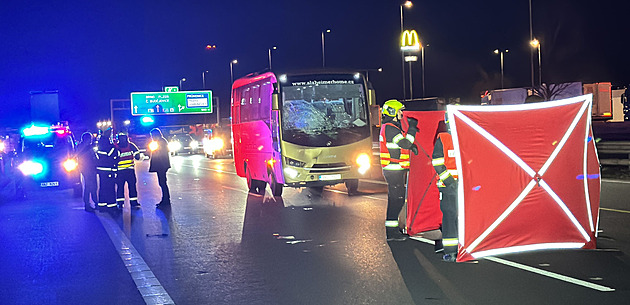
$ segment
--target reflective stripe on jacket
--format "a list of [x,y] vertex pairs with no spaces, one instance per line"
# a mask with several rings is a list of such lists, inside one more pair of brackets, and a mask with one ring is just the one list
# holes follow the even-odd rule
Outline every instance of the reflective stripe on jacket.
[[[402,170],[409,169],[410,161],[409,163],[410,154],[410,150],[403,148],[398,144],[401,140],[406,139],[412,144],[415,140],[413,135],[404,133],[398,126],[390,122],[383,124],[380,131],[379,140],[381,164],[384,170]],[[399,132],[390,139],[387,138],[386,131],[387,125],[396,128]]]
[[454,148],[451,134],[445,132],[438,134],[436,148],[433,153],[432,164],[439,176],[439,179],[437,183],[439,187],[444,187],[444,180],[451,176],[455,179],[458,179],[458,175]]

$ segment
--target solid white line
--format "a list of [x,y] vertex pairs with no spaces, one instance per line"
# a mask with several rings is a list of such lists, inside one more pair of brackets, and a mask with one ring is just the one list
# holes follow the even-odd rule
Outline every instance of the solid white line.
[[97,212],[98,218],[102,224],[123,261],[129,273],[134,281],[146,304],[175,304],[174,302],[155,276],[141,256],[130,241],[119,228],[110,215]]
[[617,183],[630,184],[630,181],[622,180],[602,178],[601,180],[602,182]]
[[609,292],[614,291],[616,289],[596,284],[573,278],[559,274],[540,269],[525,265],[494,257],[485,257],[485,259],[512,267],[531,272],[563,281],[581,286],[592,289],[604,292]]
[[[614,291],[616,289],[596,284],[573,278],[559,274],[540,269],[525,265],[499,258],[493,257],[483,257],[482,259],[505,265],[549,277],[570,283],[578,285],[600,291],[607,292]],[[429,244],[434,245],[434,241],[430,240],[420,237],[409,237],[412,239]]]

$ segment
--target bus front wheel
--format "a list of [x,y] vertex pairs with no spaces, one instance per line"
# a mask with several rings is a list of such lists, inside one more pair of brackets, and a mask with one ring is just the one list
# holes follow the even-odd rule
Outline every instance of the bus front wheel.
[[277,182],[276,178],[273,174],[271,177],[271,182],[270,186],[273,196],[281,196],[283,191],[283,186],[282,184]]
[[358,187],[359,182],[358,179],[351,179],[345,181],[345,185],[347,189],[349,195],[351,195],[357,193]]
[[249,168],[246,168],[246,174],[247,184],[249,191],[249,192],[257,194],[263,194],[265,190],[266,184],[266,182],[258,180],[252,178],[251,172]]

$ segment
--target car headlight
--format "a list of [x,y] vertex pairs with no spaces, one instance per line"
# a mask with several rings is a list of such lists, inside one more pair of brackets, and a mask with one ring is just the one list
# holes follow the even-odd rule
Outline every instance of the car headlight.
[[198,141],[194,140],[193,139],[190,143],[190,147],[193,149],[197,149],[199,146],[199,145]]
[[223,148],[224,143],[222,139],[220,138],[212,138],[214,139],[210,140],[210,146],[213,151],[219,150]]
[[182,147],[180,142],[174,141],[168,143],[168,148],[170,152],[176,152],[180,150],[181,148]]
[[296,167],[304,167],[306,164],[307,163],[303,162],[289,158],[286,158],[287,162],[288,165]]
[[150,151],[154,151],[158,149],[159,147],[159,146],[158,142],[154,141],[152,141],[149,143],[149,147]]
[[67,159],[67,160],[63,162],[63,166],[66,171],[69,172],[73,171],[74,170],[78,167],[78,164],[76,160],[72,159]]
[[25,161],[18,166],[18,168],[23,174],[27,176],[30,175],[34,175],[32,176],[39,174],[44,171],[43,170],[43,166],[41,163],[33,161]]
[[364,174],[365,174],[370,167],[371,165],[371,159],[369,155],[365,153],[362,153],[358,155],[356,159],[356,163],[359,167],[359,173]]
[[5,148],[5,146],[4,142],[0,141],[0,152],[4,152]]

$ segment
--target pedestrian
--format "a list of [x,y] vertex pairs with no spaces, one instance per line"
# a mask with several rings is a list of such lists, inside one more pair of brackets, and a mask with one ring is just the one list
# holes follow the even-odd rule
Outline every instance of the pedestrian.
[[406,199],[406,179],[410,164],[410,151],[417,155],[418,151],[418,147],[414,143],[418,120],[408,117],[409,128],[404,132],[401,122],[403,118],[403,113],[404,105],[396,100],[389,100],[384,103],[382,110],[382,124],[379,137],[381,164],[384,176],[388,185],[388,199],[387,212],[385,224],[387,237],[387,241],[404,241],[407,237],[399,227],[398,218]]
[[124,194],[125,184],[127,184],[130,204],[132,208],[136,208],[140,207],[138,200],[136,183],[137,183],[134,160],[140,160],[141,156],[138,147],[132,142],[130,142],[127,135],[123,133],[119,133],[117,136],[117,142],[116,147],[119,153],[116,176],[117,194],[116,201],[119,209],[123,209],[125,198]]
[[432,164],[439,177],[437,184],[440,194],[440,208],[443,214],[442,225],[442,243],[444,251],[443,260],[450,262],[455,262],[456,260],[458,245],[458,235],[457,214],[458,196],[457,192],[458,186],[458,176],[454,149],[447,112],[445,115],[445,120],[447,132],[439,132],[432,155]]
[[[97,192],[97,182],[96,159],[95,147],[93,141],[93,135],[89,132],[82,133],[81,140],[77,146],[77,151],[76,155],[78,160],[78,164],[79,170],[83,178],[83,199],[85,207],[85,211],[93,212],[97,206],[98,201]],[[93,209],[90,202],[90,197],[95,206]]]
[[159,185],[162,191],[162,198],[160,202],[156,204],[156,208],[170,207],[171,203],[169,189],[167,183],[167,178],[166,174],[170,167],[170,158],[168,148],[168,143],[159,128],[155,128],[150,131],[150,133],[152,140],[149,146],[151,152],[150,155],[150,163],[149,172],[155,172],[157,175]]
[[116,206],[116,195],[115,184],[117,165],[118,152],[112,141],[112,130],[111,127],[102,133],[98,140],[96,156],[96,168],[99,180],[99,184],[98,199],[99,197],[98,208],[100,211],[113,210]]

